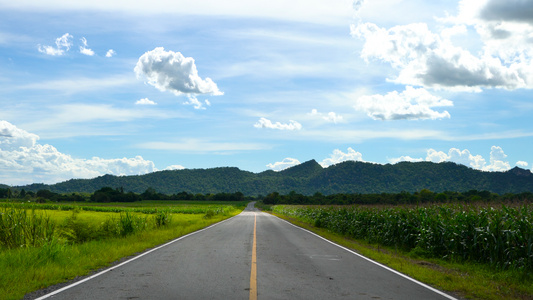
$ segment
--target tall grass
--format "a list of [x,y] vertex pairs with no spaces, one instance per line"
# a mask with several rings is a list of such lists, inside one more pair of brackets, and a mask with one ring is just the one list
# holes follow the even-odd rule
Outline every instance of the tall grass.
[[0,207],[0,247],[11,248],[34,246],[40,246],[45,244],[52,239],[56,228],[55,223],[50,220],[50,218],[43,213],[38,213],[34,210],[29,211],[15,208],[13,207]]
[[[112,207],[105,207],[100,210],[95,207],[88,212],[82,207],[74,207],[50,206],[55,209],[63,211],[67,209],[71,211],[71,215],[58,222],[49,216],[56,214],[52,211],[48,214],[41,210],[35,210],[42,207],[41,205],[13,204],[0,206],[0,248],[35,247],[43,246],[54,238],[59,242],[80,243],[114,237],[122,237],[150,229],[167,226],[171,223],[173,214],[179,210],[182,214],[184,210],[169,208],[162,208],[145,209],[139,208],[129,209],[125,208],[119,209]],[[232,206],[214,206],[208,205],[204,208],[198,209],[196,214],[204,215],[210,218],[217,216],[227,216],[236,209]],[[93,215],[92,219],[79,218],[80,212]],[[103,220],[99,215],[102,211],[112,215]],[[189,209],[186,214],[192,213]]]
[[450,205],[423,207],[303,207],[278,205],[272,208],[275,213],[302,218],[318,227],[366,241],[399,248],[422,256],[488,264],[499,269],[511,269],[529,272],[533,271],[533,206],[508,207],[504,206],[500,208]]

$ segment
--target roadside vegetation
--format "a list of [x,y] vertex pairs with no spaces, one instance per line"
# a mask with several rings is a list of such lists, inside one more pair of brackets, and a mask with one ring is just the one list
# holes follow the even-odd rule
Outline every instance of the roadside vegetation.
[[486,203],[405,205],[399,206],[381,205],[334,206],[280,205],[271,206],[263,204],[263,209],[270,209],[272,213],[318,233],[342,245],[349,247],[370,258],[383,263],[414,278],[444,290],[454,292],[464,297],[480,299],[533,299],[533,205],[527,203],[507,205],[490,205]]
[[130,256],[178,237],[200,229],[240,213],[247,202],[189,202],[178,204],[171,202],[156,201],[158,202],[132,205],[123,203],[109,203],[105,206],[49,203],[26,203],[0,202],[0,271],[0,293],[2,299],[20,299],[27,293],[88,274],[94,270],[104,267],[122,258]]

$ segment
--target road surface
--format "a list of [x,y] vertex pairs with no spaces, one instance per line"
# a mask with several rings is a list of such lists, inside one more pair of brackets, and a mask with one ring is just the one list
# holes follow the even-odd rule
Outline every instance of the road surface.
[[359,256],[278,218],[258,211],[251,204],[239,215],[202,231],[192,234],[86,279],[38,299],[267,299],[424,299],[455,299],[443,293],[420,284]]

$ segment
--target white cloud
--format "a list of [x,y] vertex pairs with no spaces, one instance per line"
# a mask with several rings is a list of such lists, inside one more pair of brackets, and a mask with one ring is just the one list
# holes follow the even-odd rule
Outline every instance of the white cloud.
[[318,112],[318,110],[313,108],[310,114],[311,116],[315,116],[319,117],[328,122],[333,123],[339,123],[344,121],[342,116],[337,114],[334,112],[330,112],[326,114]]
[[105,56],[109,58],[114,56],[115,54],[116,56],[116,52],[112,49],[109,49],[106,53],[106,54]]
[[[81,166],[85,168],[88,172],[95,171],[100,174],[125,175],[135,175],[144,174],[152,172],[157,171],[152,161],[146,160],[139,156],[132,158],[106,159],[95,157],[88,160],[81,160]],[[76,159],[73,160],[76,162]]]
[[204,110],[206,109],[206,106],[210,106],[212,104],[206,99],[204,103],[200,102],[195,95],[187,95],[188,101],[187,101],[182,104],[186,105],[190,105],[194,106],[195,109],[199,109]]
[[4,120],[0,120],[0,151],[10,151],[18,149],[23,147],[26,148],[32,148],[37,142],[39,138],[37,135],[30,133],[18,128],[10,123]]
[[526,168],[528,167],[528,163],[524,161],[518,161],[516,162],[516,166],[517,166],[521,168]]
[[[431,149],[427,150],[427,155],[424,161],[429,161],[437,163],[449,161],[464,165],[478,170],[489,171],[505,171],[511,169],[509,162],[505,160],[507,156],[501,147],[496,146],[492,146],[490,154],[490,164],[487,165],[487,161],[480,155],[472,155],[468,149],[461,150],[456,148],[449,149],[448,153]],[[421,161],[424,159],[407,157],[396,158],[390,159],[391,162],[406,161]]]
[[79,40],[82,42],[82,46],[80,46],[80,53],[81,53],[88,56],[93,56],[95,53],[92,49],[88,48],[88,46],[87,41],[85,37],[83,37]]
[[157,103],[153,101],[148,99],[149,98],[143,98],[139,100],[134,104],[139,105],[156,105]]
[[193,58],[189,57],[185,57],[179,52],[165,51],[163,47],[158,47],[153,50],[147,52],[140,57],[134,69],[138,78],[145,78],[149,84],[161,91],[168,91],[172,92],[176,95],[187,94],[207,94],[220,95],[224,94],[218,88],[216,84],[209,78],[204,79],[200,78]]
[[167,167],[163,170],[181,170],[185,169],[185,167],[181,165],[171,165]]
[[329,158],[324,159],[320,164],[322,167],[326,167],[346,161],[363,161],[361,153],[356,151],[350,147],[347,149],[347,153],[345,153],[338,149],[335,149]]
[[405,90],[399,94],[396,90],[385,95],[362,96],[356,100],[355,109],[366,112],[372,118],[376,120],[402,120],[433,119],[450,118],[450,114],[446,111],[442,112],[438,112],[431,109],[433,107],[453,106],[453,102],[433,95],[423,88],[416,89],[408,85]]
[[[424,161],[428,161],[436,163],[446,162],[447,161],[452,162],[470,167],[474,169],[485,171],[506,171],[511,169],[509,162],[505,160],[507,156],[501,147],[496,146],[492,146],[490,154],[490,164],[487,165],[486,159],[479,155],[472,155],[468,149],[461,150],[456,148],[449,149],[448,153],[431,149],[427,150],[427,155],[425,159],[419,158],[414,158],[407,156],[401,156],[403,157],[388,159],[392,163],[396,163],[402,161],[410,161],[415,162]],[[527,163],[518,161],[516,165],[527,167]]]
[[505,160],[507,156],[504,152],[502,148],[497,146],[493,146],[491,147],[490,158],[490,165],[489,165],[483,170],[492,171],[505,171],[511,169],[509,162]]
[[[441,151],[437,151],[433,149],[428,149],[427,152],[426,161],[430,161],[436,163],[447,161],[448,159],[451,155],[449,155]],[[451,148],[449,152],[453,151],[451,150],[456,150],[455,148]],[[424,160],[422,159],[414,159],[417,160]],[[469,150],[464,150],[467,151]]]
[[[503,88],[508,89],[533,88],[533,52],[530,42],[533,32],[531,18],[524,15],[524,11],[531,11],[531,5],[519,0],[512,1],[521,3],[513,6],[499,1],[478,1],[464,0],[459,4],[459,15],[440,19],[444,28],[440,33],[433,33],[424,22],[397,26],[387,29],[372,23],[361,23],[351,27],[351,34],[364,40],[364,44],[361,55],[365,60],[374,59],[386,62],[399,71],[398,77],[391,79],[397,83],[441,89],[475,91],[479,91],[483,88]],[[449,37],[459,33],[465,33],[467,27],[475,29],[481,39],[482,50],[475,53],[455,45]],[[452,23],[451,27],[445,27],[447,23]]]
[[93,56],[95,54],[93,50],[87,48],[81,47],[80,48],[80,53],[81,53],[88,56]]
[[269,168],[275,171],[281,171],[288,168],[295,166],[300,164],[300,163],[297,159],[291,158],[286,158],[282,160],[284,161],[272,163],[265,165]]
[[256,128],[264,128],[282,130],[300,130],[302,129],[302,125],[296,121],[290,120],[288,124],[286,123],[282,123],[278,122],[274,123],[272,121],[262,117],[258,122],[254,124],[255,129]]
[[[533,2],[520,0],[498,1],[491,0],[477,1],[466,1],[462,0],[459,6],[459,13],[457,17],[447,19],[447,21],[467,24],[474,27],[484,43],[484,51],[486,55],[490,55],[500,59],[506,64],[510,66],[515,66],[518,72],[522,73],[524,68],[531,68],[532,63],[533,51],[531,44],[531,40],[533,36]],[[527,83],[531,84],[531,73],[524,72],[522,76],[528,76]]]
[[69,51],[71,46],[72,46],[72,42],[69,40],[73,38],[73,36],[68,33],[65,33],[64,35],[56,39],[55,43],[57,47],[49,46],[45,45],[45,46],[38,45],[38,48],[39,52],[54,56],[59,56],[64,55],[65,51]]
[[54,147],[48,144],[42,145],[37,142],[38,136],[20,129],[6,121],[0,121],[0,182],[13,185],[34,183],[38,182],[53,183],[74,178],[91,178],[105,174],[124,175],[145,174],[156,170],[153,162],[143,159],[140,155],[133,158],[105,159],[96,157],[89,159],[79,159],[60,152]]
[[482,170],[485,168],[486,162],[484,158],[480,155],[472,155],[468,149],[460,150],[456,148],[451,148],[447,154],[441,151],[437,151],[433,149],[429,149],[425,160],[437,163],[449,161],[464,165],[475,169]]
[[421,158],[413,158],[409,156],[402,156],[398,158],[393,158],[388,160],[393,164],[400,162],[418,162],[425,161]]
[[526,23],[533,24],[533,2],[529,1],[519,0],[508,0],[504,2],[497,0],[487,0],[479,13],[482,19],[494,21],[501,21],[522,22]]

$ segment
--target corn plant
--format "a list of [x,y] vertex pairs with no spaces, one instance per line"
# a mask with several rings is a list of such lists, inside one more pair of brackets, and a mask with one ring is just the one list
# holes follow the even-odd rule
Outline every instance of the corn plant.
[[172,215],[171,212],[167,209],[163,210],[160,210],[155,213],[153,217],[155,225],[155,226],[159,228],[159,227],[166,226],[170,225],[172,219]]
[[425,207],[339,207],[285,206],[279,205],[272,208],[274,212],[299,218],[318,227],[322,227],[334,232],[370,242],[404,249],[424,256],[486,263],[502,269],[516,269],[533,271],[533,212],[531,204],[513,208],[504,206],[498,209],[490,207],[484,208],[462,205],[449,205]]
[[120,214],[119,222],[120,226],[120,235],[125,236],[147,229],[147,218],[140,217],[128,212]]

